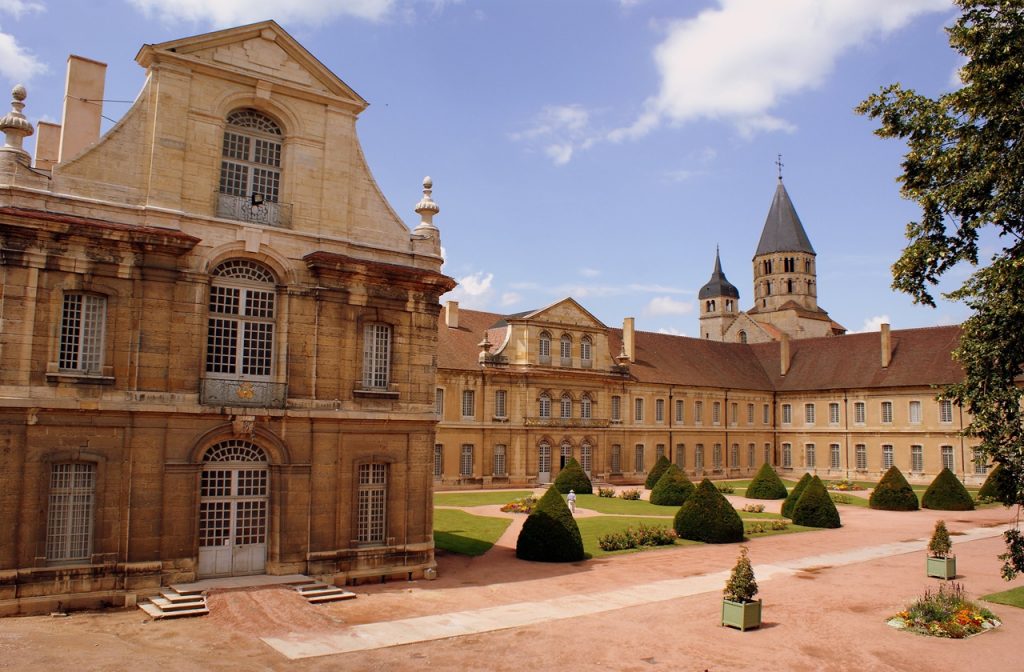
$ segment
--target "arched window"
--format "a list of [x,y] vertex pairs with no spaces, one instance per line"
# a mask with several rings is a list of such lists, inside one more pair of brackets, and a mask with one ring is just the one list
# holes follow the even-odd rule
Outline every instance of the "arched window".
[[572,338],[567,334],[563,334],[560,339],[560,357],[562,366],[566,366],[571,364],[572,350]]
[[580,353],[581,365],[584,367],[590,367],[592,364],[592,339],[588,335],[581,338],[580,349]]
[[560,418],[572,418],[572,398],[568,393],[562,395],[560,406]]
[[280,196],[282,135],[280,127],[269,117],[254,109],[240,109],[228,114],[223,140],[219,190],[221,195],[218,211],[218,216],[257,221],[270,224],[279,224],[277,204]]
[[545,331],[540,333],[539,338],[539,345],[538,350],[539,362],[542,364],[546,364],[550,363],[551,349],[551,337],[549,333]]
[[539,398],[539,417],[544,418],[550,418],[551,412],[551,397],[546,393],[542,393]]
[[738,335],[739,341],[741,343],[747,343],[748,341],[747,333],[745,331],[741,330]]
[[206,373],[218,374],[222,377],[267,379],[272,375],[275,328],[276,277],[265,267],[250,260],[235,259],[226,261],[213,270],[210,290],[206,362]]
[[589,395],[583,395],[581,398],[581,413],[580,417],[584,419],[590,419],[592,416],[592,401]]

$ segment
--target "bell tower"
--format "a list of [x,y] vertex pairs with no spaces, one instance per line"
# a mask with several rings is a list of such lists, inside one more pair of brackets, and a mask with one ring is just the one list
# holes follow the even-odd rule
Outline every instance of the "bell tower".
[[736,287],[729,282],[722,271],[719,252],[716,247],[714,268],[710,279],[700,290],[698,295],[700,306],[700,337],[718,341],[724,340],[724,335],[730,324],[734,321],[738,314],[739,293]]
[[816,255],[786,189],[780,172],[778,183],[753,261],[755,311],[763,313],[781,309],[788,304],[811,311],[817,311]]

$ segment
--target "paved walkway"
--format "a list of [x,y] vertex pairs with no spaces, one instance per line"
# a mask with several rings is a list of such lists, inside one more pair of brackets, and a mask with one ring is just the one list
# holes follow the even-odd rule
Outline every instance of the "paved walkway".
[[[723,571],[690,577],[646,583],[615,590],[537,601],[516,603],[480,609],[353,626],[337,633],[296,632],[282,637],[267,637],[262,640],[289,659],[298,659],[382,648],[495,631],[599,613],[721,590],[730,572]],[[779,576],[789,576],[808,569],[849,565],[920,551],[926,548],[928,540],[923,538],[800,558],[776,564],[754,565],[758,583]],[[1007,526],[973,528],[957,536],[957,544],[1002,535]]]

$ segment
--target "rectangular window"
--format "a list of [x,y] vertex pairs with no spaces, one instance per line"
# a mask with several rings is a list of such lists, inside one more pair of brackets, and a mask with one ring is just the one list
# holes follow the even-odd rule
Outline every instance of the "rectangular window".
[[787,443],[782,443],[782,456],[783,468],[788,469],[792,468],[792,448],[791,444]]
[[635,403],[634,422],[642,422],[644,418],[644,399],[642,398],[635,399]]
[[790,404],[782,404],[782,424],[787,425],[792,424],[792,408]]
[[461,448],[460,463],[460,476],[465,477],[471,477],[474,472],[474,446],[471,444],[463,444]]
[[748,461],[747,459],[748,464],[747,466],[752,468],[755,464],[755,457],[756,447],[754,443],[750,443],[748,446]]
[[106,297],[88,294],[64,294],[58,366],[63,371],[74,371],[96,373],[101,371],[103,359],[106,306]]
[[835,402],[831,402],[829,405],[829,423],[834,426],[839,425],[840,421],[840,407],[839,403]]
[[498,444],[494,446],[493,461],[493,475],[495,476],[502,477],[507,475],[506,468],[506,446],[502,444]]
[[816,467],[816,453],[815,444],[811,443],[805,444],[805,464],[807,468],[812,469]]
[[721,402],[715,401],[712,405],[712,423],[716,425],[720,424],[721,418]]
[[475,390],[464,390],[462,394],[462,417],[466,419],[471,419],[475,417]]
[[955,469],[954,450],[952,445],[941,446],[941,451],[942,467],[954,471]]
[[909,402],[909,410],[908,408],[909,422],[912,424],[921,424],[921,402],[916,400]]
[[617,422],[621,422],[621,397],[614,394],[611,398],[611,420]]
[[506,404],[507,394],[507,390],[495,390],[495,405],[494,416],[497,418],[507,418],[507,413]]
[[675,461],[677,468],[684,469],[686,465],[686,453],[685,444],[680,443],[676,445]]
[[391,325],[383,324],[368,324],[365,328],[364,335],[363,388],[370,389],[386,390],[389,384],[390,364],[390,349],[392,330]]
[[93,515],[95,492],[95,465],[87,463],[61,463],[52,465],[49,491],[46,545],[46,557],[48,561],[79,561],[88,560],[92,553]]
[[644,444],[636,444],[635,449],[635,459],[634,466],[635,464],[634,472],[641,472],[645,471],[644,464]]
[[772,464],[771,453],[771,443],[765,443],[764,446],[763,454],[764,459],[764,463],[768,464]]
[[730,417],[726,419],[730,425],[734,426],[738,423],[739,415],[738,404],[734,402],[730,404]]
[[267,378],[271,375],[273,357],[275,292],[252,288],[212,285],[210,289],[206,365],[206,372]]
[[621,474],[621,446],[617,444],[613,444],[611,448],[611,472],[617,474]]
[[443,418],[444,410],[444,388],[437,388],[435,395],[435,413],[438,418]]
[[739,465],[739,444],[734,442],[731,446],[729,462],[729,468],[737,468]]
[[704,468],[704,448],[703,444],[698,443],[695,447],[695,469],[698,471],[702,471]]
[[974,473],[977,475],[985,475],[988,471],[988,461],[980,448],[973,448],[972,451],[973,456],[972,460],[974,464]]
[[939,400],[939,421],[942,423],[951,423],[953,419],[952,408],[952,404],[951,400]]
[[923,446],[919,445],[911,445],[911,472],[918,473],[923,473]]
[[386,481],[387,465],[382,463],[359,464],[358,473],[357,512],[357,542],[367,544],[383,544],[385,540],[385,521],[387,485]]
[[754,422],[755,410],[754,404],[750,403],[752,404],[747,404],[747,424],[751,426]]
[[664,422],[665,403],[665,399],[657,399],[655,409],[655,420],[658,424]]
[[762,420],[763,424],[770,424],[770,404],[763,404],[762,409]]
[[590,367],[592,362],[592,344],[589,337],[584,337],[581,341],[580,347],[581,359],[581,365],[584,367]]
[[815,424],[815,404],[811,403],[807,403],[805,406],[805,424],[810,425]]
[[855,447],[856,471],[867,471],[867,452],[865,444],[857,444]]
[[882,446],[882,469],[887,470],[893,466],[893,446],[886,444]]
[[840,449],[840,444],[834,443],[830,445],[830,468],[834,470],[840,469],[841,458]]
[[434,480],[439,481],[443,478],[443,444],[435,444],[434,449],[433,472]]
[[665,456],[665,444],[656,444],[656,448],[655,459],[658,460]]
[[865,402],[859,401],[854,403],[854,423],[858,425],[863,425],[866,421],[866,407]]
[[684,423],[685,411],[685,404],[683,400],[676,400],[675,405],[675,422],[680,424]]
[[694,401],[694,424],[702,424],[703,418],[703,401]]
[[722,448],[721,444],[717,443],[713,447],[713,469],[716,471],[720,471],[722,468]]
[[592,446],[588,443],[583,443],[581,447],[581,466],[585,473],[589,476],[592,469],[592,459],[593,451]]
[[892,409],[892,401],[882,401],[881,404],[881,422],[885,424],[891,424],[893,420]]

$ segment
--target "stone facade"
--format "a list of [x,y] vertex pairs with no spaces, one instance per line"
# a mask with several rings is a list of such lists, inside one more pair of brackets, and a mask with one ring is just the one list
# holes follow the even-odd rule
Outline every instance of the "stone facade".
[[[23,91],[1,126],[9,141],[0,152],[0,324],[0,511],[9,523],[0,529],[0,614],[39,612],[55,608],[124,603],[170,583],[231,574],[305,572],[338,584],[363,577],[416,576],[434,568],[430,466],[436,419],[433,415],[438,298],[455,284],[441,273],[440,242],[429,180],[416,210],[424,220],[410,232],[383,197],[364,162],[354,126],[366,103],[272,21],[141,48],[137,60],[148,71],[145,87],[128,113],[104,136],[77,109],[66,115],[63,127],[48,124],[34,171],[20,146]],[[69,86],[88,98],[102,98],[102,65],[74,57],[69,62]]]

